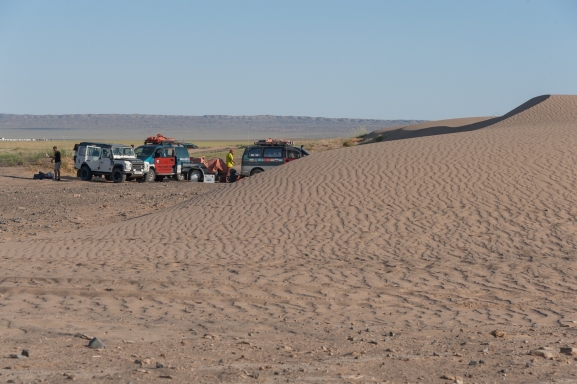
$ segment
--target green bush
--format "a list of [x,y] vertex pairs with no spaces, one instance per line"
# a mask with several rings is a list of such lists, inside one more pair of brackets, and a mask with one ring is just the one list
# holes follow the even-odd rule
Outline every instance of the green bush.
[[384,136],[383,135],[379,135],[375,138],[375,142],[382,142],[384,140]]
[[5,153],[0,153],[0,166],[11,166],[22,165],[23,161],[22,157],[20,153],[10,152],[3,152]]
[[[6,152],[0,152],[0,166],[4,167],[13,166],[48,166],[50,159],[46,158],[46,154],[53,155],[52,149],[48,150],[24,150],[20,148],[17,150]],[[72,161],[72,151],[66,150],[60,150],[63,164],[63,169],[73,168]]]

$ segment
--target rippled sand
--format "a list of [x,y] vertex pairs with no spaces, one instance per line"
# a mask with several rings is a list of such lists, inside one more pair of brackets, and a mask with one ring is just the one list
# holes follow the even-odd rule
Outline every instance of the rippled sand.
[[[162,381],[162,370],[134,364],[136,357],[148,357],[174,365],[168,374],[178,381],[341,381],[438,382],[447,372],[464,377],[471,359],[498,363],[482,364],[468,382],[501,380],[500,365],[525,364],[527,350],[516,342],[568,344],[575,342],[576,330],[565,325],[576,320],[577,262],[577,96],[552,96],[536,100],[503,117],[453,121],[452,132],[432,133],[319,153],[177,205],[169,209],[121,223],[46,238],[4,244],[0,252],[0,312],[1,352],[7,354],[25,344],[52,343],[59,355],[36,367],[31,357],[26,363],[37,377],[55,378],[65,370],[85,379],[111,377],[124,380]],[[78,332],[99,336],[110,345],[97,359],[81,339],[71,336]],[[510,373],[507,382],[531,382],[550,374],[549,365],[539,370]],[[511,337],[497,345],[489,331],[504,328]],[[450,124],[439,121],[404,130],[415,132]],[[558,375],[570,377],[576,371],[570,358]],[[19,360],[13,369],[1,372],[27,374]],[[482,352],[487,341],[495,353]],[[457,129],[483,123],[476,129]]]

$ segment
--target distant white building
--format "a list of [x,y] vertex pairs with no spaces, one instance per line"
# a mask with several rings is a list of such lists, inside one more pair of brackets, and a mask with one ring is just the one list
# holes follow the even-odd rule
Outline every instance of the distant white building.
[[41,138],[43,139],[16,139],[0,138],[0,141],[47,141],[50,139]]

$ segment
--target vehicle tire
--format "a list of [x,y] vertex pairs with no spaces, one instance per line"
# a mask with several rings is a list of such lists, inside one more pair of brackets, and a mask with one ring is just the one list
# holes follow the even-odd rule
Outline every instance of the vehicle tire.
[[257,168],[253,169],[250,173],[250,176],[253,176],[259,173],[263,172],[263,170],[259,168]]
[[114,183],[122,183],[126,181],[127,175],[123,173],[121,169],[119,168],[115,168],[117,169],[113,169],[111,176]]
[[86,165],[85,165],[81,167],[80,172],[80,178],[84,181],[90,181],[92,178],[92,172],[90,168]]
[[179,175],[178,173],[174,175],[174,179],[177,181],[184,181],[185,179],[185,175],[181,173]]
[[152,168],[150,168],[148,173],[144,176],[143,181],[146,182],[154,182],[156,179],[156,173],[154,169]]
[[158,182],[162,182],[164,180],[165,176],[156,176],[155,181]]
[[203,176],[201,171],[193,169],[191,169],[188,174],[188,180],[192,182],[202,182],[203,180]]

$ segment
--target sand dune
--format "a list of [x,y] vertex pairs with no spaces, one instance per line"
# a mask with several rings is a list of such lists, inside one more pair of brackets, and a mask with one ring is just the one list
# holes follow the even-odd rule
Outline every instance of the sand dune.
[[544,95],[532,99],[500,117],[484,117],[462,118],[425,122],[411,125],[390,127],[374,131],[366,136],[365,142],[370,142],[380,135],[387,141],[446,134],[467,132],[494,126],[506,120],[508,125],[517,124],[524,126],[528,124],[547,124],[566,121],[571,121],[575,118],[575,114],[572,96]]
[[[577,318],[576,292],[577,230],[577,134],[577,96],[549,96],[534,99],[501,118],[479,118],[423,124],[392,132],[394,138],[416,137],[319,153],[162,211],[123,223],[74,232],[72,236],[11,243],[0,249],[2,271],[0,307],[2,329],[7,338],[24,337],[14,327],[33,334],[107,331],[110,340],[142,336],[146,341],[171,343],[190,336],[189,327],[200,334],[215,333],[222,340],[234,340],[254,329],[263,335],[259,345],[266,351],[253,356],[256,365],[279,353],[276,348],[289,340],[303,352],[309,343],[345,350],[346,341],[334,338],[350,326],[402,331],[413,336],[462,328],[528,327],[533,323],[552,329]],[[201,355],[228,351],[233,347],[208,345],[201,339],[193,352]],[[436,361],[415,370],[415,375],[452,365]],[[379,367],[367,361],[352,361],[378,377]],[[363,349],[383,358],[387,344],[375,345],[373,350],[365,343]],[[321,367],[329,363],[294,354],[293,358]],[[238,377],[223,376],[216,381],[240,381]],[[205,366],[218,366],[216,357]],[[335,380],[332,370],[323,379]],[[401,372],[392,381],[404,381]]]

